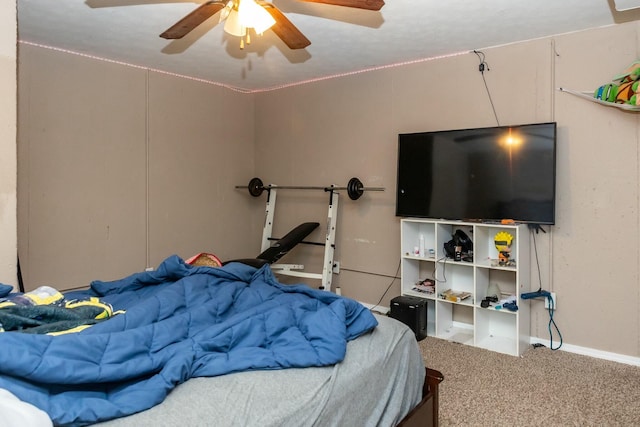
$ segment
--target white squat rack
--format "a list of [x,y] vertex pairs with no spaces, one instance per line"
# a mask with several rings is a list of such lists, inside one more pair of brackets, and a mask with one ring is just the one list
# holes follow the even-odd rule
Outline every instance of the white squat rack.
[[[331,291],[332,275],[334,263],[334,259],[336,228],[338,209],[339,195],[331,186],[326,189],[329,194],[329,201],[326,233],[324,247],[324,260],[322,273],[313,273],[304,271],[304,265],[300,264],[272,264],[271,269],[275,272],[283,275],[314,279],[321,279],[321,289]],[[267,197],[265,215],[265,223],[263,229],[261,251],[267,250],[271,245],[272,237],[272,233],[277,195],[277,186],[271,184],[267,189]]]
[[[272,239],[272,230],[278,189],[315,190],[322,190],[329,193],[329,201],[326,232],[324,246],[324,260],[322,273],[311,273],[302,271],[305,265],[295,264],[272,264],[271,268],[280,274],[313,279],[320,279],[322,283],[320,288],[331,292],[331,285],[334,263],[335,240],[339,197],[338,190],[346,190],[350,200],[358,200],[365,191],[384,191],[384,187],[365,187],[361,181],[356,177],[351,178],[345,187],[340,187],[332,185],[327,187],[299,186],[290,186],[264,185],[260,178],[255,177],[245,186],[236,186],[235,189],[247,189],[252,197],[259,197],[266,189],[267,193],[266,209],[261,248],[263,252],[270,248]],[[321,243],[301,242],[322,245]]]

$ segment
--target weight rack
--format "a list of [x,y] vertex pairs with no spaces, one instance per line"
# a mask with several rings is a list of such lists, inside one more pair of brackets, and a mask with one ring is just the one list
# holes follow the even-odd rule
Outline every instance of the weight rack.
[[[258,197],[266,190],[267,196],[265,211],[265,221],[262,234],[261,251],[267,250],[271,245],[271,240],[277,240],[272,237],[272,233],[278,189],[288,190],[293,189],[300,190],[322,190],[329,193],[329,203],[327,217],[327,225],[324,244],[314,243],[324,246],[324,259],[322,273],[303,272],[304,265],[298,264],[272,264],[271,268],[274,272],[284,275],[321,280],[320,289],[331,291],[335,246],[336,229],[339,201],[339,194],[336,190],[346,190],[349,196],[353,200],[359,199],[365,191],[384,191],[384,187],[365,187],[359,179],[354,176],[345,187],[338,187],[333,185],[324,187],[304,186],[279,186],[271,184],[265,186],[260,178],[252,178],[247,186],[236,186],[235,189],[248,189],[250,194],[254,197]],[[303,241],[302,243],[313,243]]]

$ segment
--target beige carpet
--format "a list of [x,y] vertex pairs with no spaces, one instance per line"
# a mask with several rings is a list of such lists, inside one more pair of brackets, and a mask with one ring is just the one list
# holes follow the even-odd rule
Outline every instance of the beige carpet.
[[440,371],[444,376],[440,391],[440,426],[640,426],[640,368],[574,354],[559,350],[553,351],[545,347],[527,350],[522,357],[514,357],[434,338],[428,337],[419,343],[427,366]]

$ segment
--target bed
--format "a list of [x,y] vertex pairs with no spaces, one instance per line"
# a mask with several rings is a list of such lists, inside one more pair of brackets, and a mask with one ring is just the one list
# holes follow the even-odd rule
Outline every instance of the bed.
[[[218,268],[188,266],[179,257],[170,257],[153,272],[141,272],[115,282],[93,282],[90,291],[65,294],[66,301],[92,297],[124,311],[79,332],[55,336],[12,332],[0,334],[0,387],[26,403],[47,412],[55,425],[144,426],[340,426],[347,425],[380,426],[430,426],[438,423],[438,387],[443,375],[425,367],[414,334],[407,326],[393,319],[374,314],[353,300],[300,285],[279,285],[268,266],[257,268],[235,263]],[[140,331],[156,330],[151,339]],[[309,340],[298,342],[300,330]],[[278,331],[254,332],[274,327]],[[219,286],[221,276],[229,284]],[[188,308],[195,304],[200,311]]]

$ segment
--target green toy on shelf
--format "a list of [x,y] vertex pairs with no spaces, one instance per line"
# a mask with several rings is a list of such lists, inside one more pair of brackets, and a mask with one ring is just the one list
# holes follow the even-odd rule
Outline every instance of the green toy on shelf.
[[599,100],[621,104],[640,105],[640,96],[637,95],[640,90],[640,61],[634,61],[624,72],[618,75],[614,76],[612,82],[603,85],[597,88],[594,92],[593,97]]
[[634,81],[640,79],[640,60],[635,61],[622,73],[613,77],[613,81],[627,82]]

